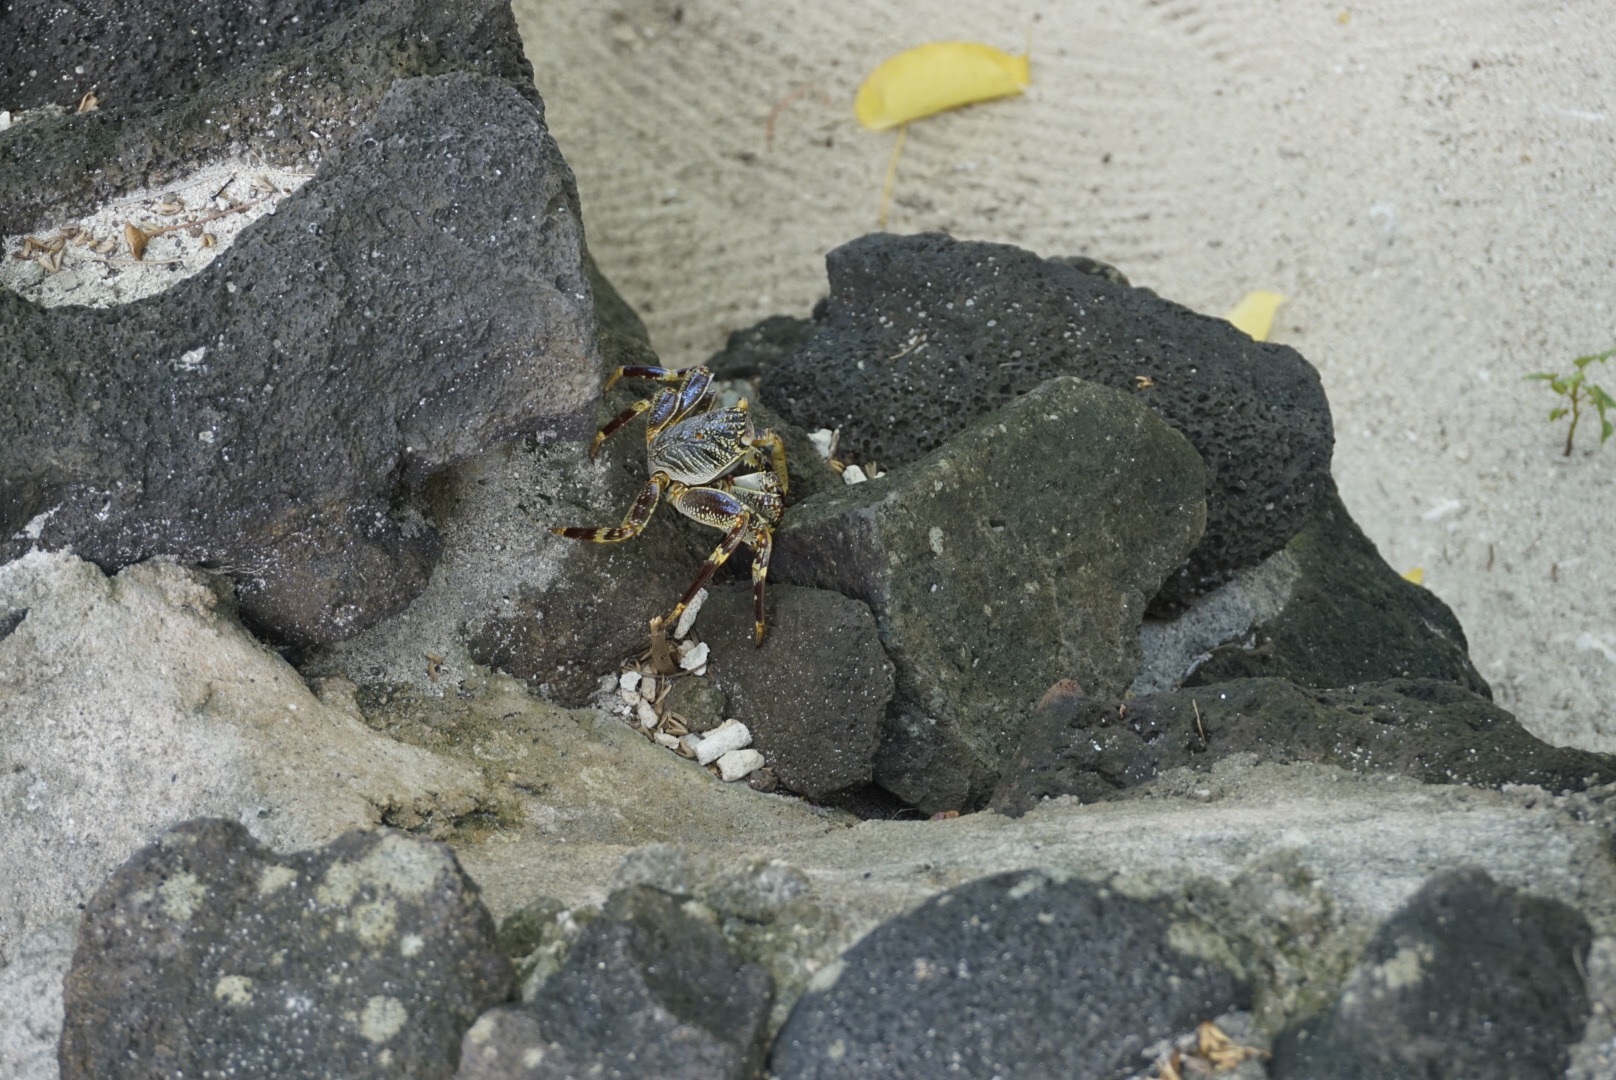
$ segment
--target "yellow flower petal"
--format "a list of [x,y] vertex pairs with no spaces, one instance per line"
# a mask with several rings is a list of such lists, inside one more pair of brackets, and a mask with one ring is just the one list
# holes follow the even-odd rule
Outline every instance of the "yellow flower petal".
[[942,111],[1021,92],[1030,80],[1029,55],[1014,56],[987,45],[969,42],[937,42],[925,44],[896,55],[881,63],[861,85],[854,105],[859,122],[871,130],[883,130]]
[[1423,567],[1416,566],[1403,574],[1402,577],[1406,580],[1416,585],[1423,586]]
[[1227,320],[1256,341],[1266,341],[1270,332],[1276,310],[1287,299],[1282,295],[1271,291],[1257,290],[1246,294],[1226,316]]

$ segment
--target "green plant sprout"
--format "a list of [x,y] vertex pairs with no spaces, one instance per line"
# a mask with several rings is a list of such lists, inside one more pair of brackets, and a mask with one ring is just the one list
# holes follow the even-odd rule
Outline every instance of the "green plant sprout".
[[1581,356],[1574,360],[1575,372],[1568,376],[1544,372],[1528,374],[1524,379],[1548,382],[1552,390],[1568,400],[1568,404],[1555,407],[1549,414],[1550,423],[1570,414],[1571,420],[1564,451],[1565,456],[1571,456],[1574,437],[1584,404],[1591,403],[1597,411],[1601,426],[1600,444],[1611,438],[1616,428],[1607,416],[1607,409],[1616,412],[1616,400],[1599,385],[1586,381],[1586,368],[1593,362],[1604,362],[1616,355],[1616,347],[1605,352]]

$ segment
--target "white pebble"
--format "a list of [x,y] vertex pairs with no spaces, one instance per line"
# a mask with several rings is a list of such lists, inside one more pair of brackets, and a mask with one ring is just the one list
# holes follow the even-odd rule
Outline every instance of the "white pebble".
[[705,766],[726,753],[744,748],[751,743],[751,735],[746,726],[738,721],[730,719],[706,734],[695,748],[698,763]]
[[831,429],[820,429],[809,433],[808,437],[821,457],[828,460],[830,456],[834,433]]
[[675,627],[674,634],[675,639],[683,638],[687,635],[708,595],[708,591],[704,587],[696,595],[682,613]]
[[652,677],[646,677],[641,680],[638,690],[641,697],[647,701],[655,701],[658,690],[657,680]]
[[678,663],[683,670],[690,671],[703,667],[708,659],[709,647],[705,642],[701,642],[680,656]]
[[628,707],[632,707],[640,703],[641,699],[638,690],[620,690],[620,697]]
[[729,782],[741,779],[763,766],[764,759],[761,753],[753,749],[741,749],[728,752],[717,758],[720,777],[723,781]]
[[640,674],[636,671],[630,671],[622,672],[618,679],[618,684],[621,691],[632,691],[636,690],[641,678]]
[[656,711],[649,703],[642,701],[636,706],[636,714],[641,725],[648,729],[656,727],[659,721]]
[[850,485],[867,481],[868,478],[860,466],[853,464],[849,464],[843,468],[842,477],[844,484]]
[[693,756],[694,756],[702,740],[702,735],[698,733],[692,732],[683,736],[679,741],[682,746]]
[[679,744],[679,739],[666,732],[658,731],[653,734],[654,740],[660,745],[668,749],[672,750],[677,748]]
[[6,130],[11,126],[12,120],[12,114],[8,111],[0,110],[0,131]]

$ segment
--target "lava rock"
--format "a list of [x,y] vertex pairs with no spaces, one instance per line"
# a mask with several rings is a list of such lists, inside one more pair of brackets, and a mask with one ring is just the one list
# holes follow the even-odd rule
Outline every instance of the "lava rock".
[[411,504],[411,491],[436,472],[517,433],[584,434],[599,371],[574,181],[532,103],[499,79],[456,73],[398,82],[338,158],[201,272],[154,297],[113,309],[39,308],[11,294],[0,295],[0,368],[10,389],[0,409],[0,561],[30,548],[69,548],[104,566],[120,567],[161,553],[233,574],[242,611],[256,628],[283,643],[304,646],[343,638],[401,608],[423,587],[439,551],[435,532]]
[[87,908],[65,989],[66,1016],[60,1054],[63,1080],[85,1077],[341,1075],[347,1077],[445,1077],[453,1074],[461,1037],[480,1012],[507,997],[511,968],[494,946],[494,923],[447,847],[390,832],[346,834],[323,849],[276,857],[233,822],[203,818],[173,828],[115,872]]
[[[95,112],[41,115],[0,134],[0,236],[42,227],[50,213],[69,207],[85,210],[138,187],[157,187],[200,162],[242,155],[273,165],[306,167],[323,161],[366,122],[395,80],[464,70],[496,77],[542,109],[508,0],[469,0],[449,6],[425,0],[258,0],[244,4],[220,0],[170,0],[160,3],[115,0],[88,8],[25,0],[8,4],[0,73],[8,108],[27,100],[72,107],[92,88],[101,100]],[[249,38],[237,32],[250,22]]]
[[811,983],[775,1040],[769,1068],[781,1080],[821,1080],[833,1077],[1084,1077],[1099,1080],[1127,1077],[1145,1063],[1140,1053],[1153,1043],[1244,1003],[1246,988],[1229,972],[1211,961],[1188,955],[1169,943],[1170,918],[1163,909],[1085,881],[1047,876],[1040,872],[1012,872],[984,878],[934,897],[912,912],[875,928]]
[[838,591],[870,605],[884,648],[897,666],[895,698],[875,765],[878,783],[928,813],[982,806],[1019,743],[1021,724],[1041,692],[1055,680],[1070,676],[1101,693],[1121,693],[1139,665],[1139,626],[1148,600],[1196,542],[1204,520],[1204,469],[1189,442],[1126,393],[1062,377],[1022,396],[921,460],[877,479],[805,501],[793,510],[778,537],[771,576],[776,580]]
[[697,1080],[755,1077],[764,1054],[772,984],[764,969],[736,958],[716,928],[682,910],[682,898],[642,885],[614,892],[602,916],[583,930],[560,970],[545,981],[529,1003],[490,1010],[465,1034],[459,1080],[558,1080],[583,1075],[621,1080],[651,1076]]
[[1470,868],[1437,874],[1376,933],[1331,1011],[1280,1033],[1269,1074],[1276,1080],[1398,1080],[1411,1076],[1442,1080],[1555,1080],[1566,1075],[1571,1045],[1581,1038],[1591,1009],[1583,972],[1593,934],[1585,917],[1568,905],[1497,884],[1482,869]]
[[1183,679],[1182,686],[1202,686],[1244,678],[1279,677],[1307,687],[1336,687],[1400,677],[1448,680],[1489,699],[1490,687],[1471,662],[1461,622],[1437,595],[1406,580],[1386,563],[1351,517],[1331,482],[1321,494],[1312,518],[1284,549],[1296,571],[1287,599],[1272,616],[1258,621],[1235,640],[1218,645]]
[[1616,780],[1616,757],[1543,743],[1526,731],[1510,713],[1450,682],[1429,679],[1393,680],[1334,690],[1309,690],[1282,679],[1249,679],[1122,701],[1096,697],[1052,697],[1029,722],[1016,764],[993,797],[996,809],[1018,815],[1042,799],[1068,794],[1093,802],[1150,782],[1167,769],[1186,766],[1205,768],[1231,754],[1255,755],[1256,760],[1282,763],[1315,762],[1362,773],[1407,775],[1427,783],[1501,787],[1508,784],[1533,784],[1558,792]]
[[763,647],[754,647],[751,586],[735,584],[715,589],[702,608],[696,631],[710,648],[709,675],[727,699],[727,714],[743,721],[781,784],[793,792],[816,799],[868,782],[886,708],[893,695],[893,667],[881,646],[874,618],[865,604],[833,592],[779,585],[768,588],[768,631]]
[[1318,372],[1290,347],[1254,341],[1222,319],[1205,317],[1088,266],[1044,259],[1014,246],[958,241],[937,233],[903,237],[875,233],[851,242],[827,255],[830,294],[825,325],[796,350],[771,365],[762,392],[766,402],[803,428],[841,427],[840,447],[853,460],[890,466],[914,461],[975,420],[1056,375],[1072,375],[1127,391],[1184,434],[1206,462],[1207,520],[1205,537],[1156,597],[1155,608],[1170,611],[1278,550],[1304,525],[1328,479],[1334,432]]
[[816,320],[780,315],[767,318],[748,328],[731,332],[727,338],[725,348],[711,357],[706,364],[720,379],[753,379],[766,376],[775,363],[801,345],[817,328]]

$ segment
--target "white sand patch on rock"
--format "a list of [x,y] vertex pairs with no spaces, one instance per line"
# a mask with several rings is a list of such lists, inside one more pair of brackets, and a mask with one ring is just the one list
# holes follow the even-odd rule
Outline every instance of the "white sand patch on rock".
[[89,215],[54,222],[28,233],[3,237],[0,249],[0,285],[46,307],[71,304],[109,308],[157,294],[206,268],[249,224],[271,213],[313,174],[254,164],[238,158],[202,167],[158,189],[143,189],[111,201]]

